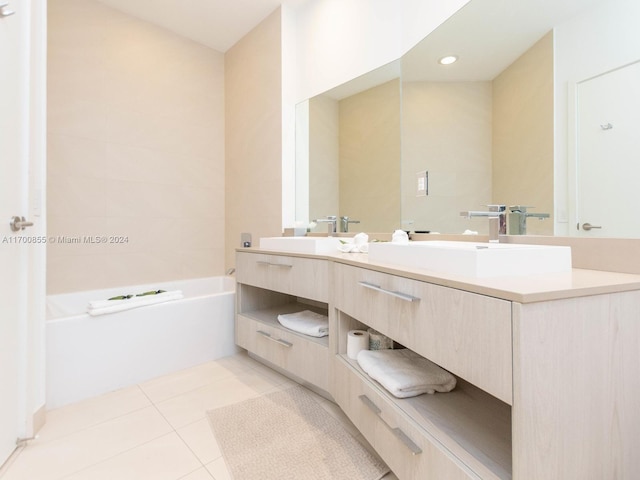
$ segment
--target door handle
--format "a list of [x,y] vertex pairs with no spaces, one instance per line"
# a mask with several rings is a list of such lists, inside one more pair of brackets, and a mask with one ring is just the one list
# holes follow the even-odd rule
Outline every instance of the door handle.
[[15,232],[22,230],[24,230],[26,227],[33,226],[33,222],[26,221],[25,217],[13,216],[10,223],[11,230]]
[[588,231],[592,229],[600,229],[603,227],[601,226],[596,226],[592,225],[589,223],[584,223],[582,226],[583,230]]

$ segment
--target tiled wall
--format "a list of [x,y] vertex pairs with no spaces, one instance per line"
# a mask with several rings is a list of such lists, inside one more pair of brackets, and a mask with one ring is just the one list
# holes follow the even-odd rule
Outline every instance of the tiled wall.
[[[224,270],[225,165],[224,160],[224,58],[222,54],[154,26],[108,8],[92,0],[57,0],[49,2],[48,107],[48,236],[56,240],[48,243],[47,292],[55,293],[222,274]],[[112,244],[83,243],[91,236],[126,236],[126,243]],[[62,242],[60,237],[66,237],[81,244]]]
[[282,235],[282,99],[281,12],[279,8],[225,53],[226,189],[226,262],[229,267],[235,265],[235,248],[240,246],[241,232],[251,233],[256,247],[260,237]]

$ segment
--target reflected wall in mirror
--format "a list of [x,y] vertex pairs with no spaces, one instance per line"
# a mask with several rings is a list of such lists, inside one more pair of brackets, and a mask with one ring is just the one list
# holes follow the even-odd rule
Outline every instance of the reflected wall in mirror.
[[[400,213],[390,224],[374,228],[361,224],[356,229],[368,231],[391,231],[397,228],[457,233],[470,229],[486,234],[488,222],[481,219],[463,219],[458,214],[464,210],[481,210],[489,203],[528,206],[530,213],[546,213],[550,216],[542,220],[529,218],[526,234],[576,234],[578,219],[575,188],[578,157],[572,143],[578,134],[569,132],[577,108],[568,92],[583,81],[640,59],[640,34],[636,28],[640,15],[640,6],[632,0],[566,0],[522,0],[516,3],[497,0],[472,0],[401,59],[401,109]],[[392,176],[378,184],[364,175],[368,167],[360,165],[346,187],[356,192],[359,184],[381,185],[369,192],[379,197],[398,192]],[[356,216],[342,207],[343,194],[340,190],[335,204],[315,210],[311,204],[305,212],[314,211],[313,218],[330,214]],[[416,196],[417,172],[429,171],[428,196]],[[383,213],[361,194],[351,198],[363,198],[362,210],[352,203],[349,210]],[[457,54],[460,61],[448,66],[437,65],[437,60],[445,54]],[[363,91],[349,82],[350,94]],[[367,88],[387,82],[393,77],[369,84]],[[314,155],[310,140],[309,160],[322,155]],[[339,131],[333,147],[340,149]],[[341,160],[337,160],[336,173],[342,170]],[[392,205],[394,200],[386,199],[383,205]],[[606,232],[593,230],[597,234],[607,236]],[[315,197],[326,198],[320,191]],[[605,199],[594,201],[606,204]]]
[[[300,206],[298,219],[305,219],[304,203],[299,197],[298,192],[308,191],[308,218],[312,221],[331,215],[338,216],[338,231],[388,231],[396,225],[401,215],[400,204],[400,95],[399,62],[394,62],[349,83],[317,96],[298,106],[297,117],[306,116],[306,123],[297,134],[296,142],[302,151],[295,161],[308,157],[308,179],[307,183],[298,184],[296,196]],[[326,231],[326,225],[319,223],[315,230],[321,232]],[[303,172],[307,168],[304,164],[298,166],[298,172]],[[308,145],[305,143],[308,129]]]
[[[549,216],[542,221],[527,221],[527,234],[553,234],[553,60],[553,35],[548,33],[495,77],[493,71],[482,72],[463,66],[437,64],[438,56],[444,50],[432,49],[427,42],[418,46],[402,58],[402,205],[403,223],[412,225],[412,230],[460,233],[468,229],[487,234],[488,222],[483,218],[469,219],[460,217],[459,212],[467,210],[485,210],[487,204],[526,205],[531,212],[545,213]],[[415,186],[416,172],[428,170],[429,185],[428,196],[417,196]],[[456,52],[469,50],[464,45],[458,45]]]

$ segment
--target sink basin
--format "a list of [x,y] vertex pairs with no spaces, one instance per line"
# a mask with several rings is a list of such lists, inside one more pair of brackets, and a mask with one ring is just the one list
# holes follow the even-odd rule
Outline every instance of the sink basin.
[[264,237],[260,239],[259,245],[261,249],[291,253],[321,254],[332,253],[336,253],[340,244],[340,240],[336,237]]
[[512,244],[443,241],[414,241],[404,245],[389,243],[373,243],[369,245],[369,261],[418,268],[442,273],[478,277],[518,276],[545,273],[567,272],[571,270],[571,247]]

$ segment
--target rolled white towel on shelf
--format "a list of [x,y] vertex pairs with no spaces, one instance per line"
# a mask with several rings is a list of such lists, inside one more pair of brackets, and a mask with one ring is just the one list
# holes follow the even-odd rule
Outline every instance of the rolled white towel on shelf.
[[304,311],[287,314],[280,314],[277,318],[280,324],[287,328],[296,332],[315,337],[322,337],[328,335],[328,317],[324,315],[308,310],[304,310]]
[[357,361],[361,368],[372,378],[378,382],[393,395],[398,398],[407,398],[427,393],[432,394],[436,392],[448,392],[454,389],[456,385],[456,379],[453,375],[427,359],[408,349],[401,349],[397,350],[361,350],[357,356]]
[[130,298],[111,300],[104,300],[90,301],[86,312],[90,315],[95,316],[118,312],[135,308],[145,306],[176,300],[184,298],[181,290],[175,291],[168,291],[151,295],[133,296]]

